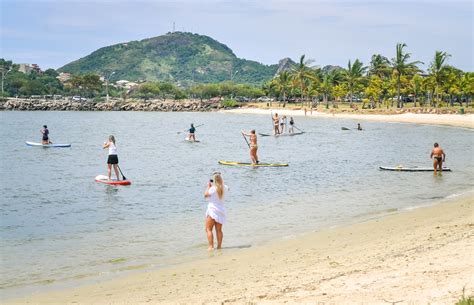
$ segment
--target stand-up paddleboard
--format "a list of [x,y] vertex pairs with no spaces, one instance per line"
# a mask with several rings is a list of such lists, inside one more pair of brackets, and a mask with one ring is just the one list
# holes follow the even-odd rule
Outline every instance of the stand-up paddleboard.
[[[399,171],[418,172],[433,172],[435,168],[431,167],[405,167],[399,166],[397,167],[380,167],[379,166],[380,170],[394,171]],[[447,167],[443,167],[442,170],[443,171],[451,171],[451,169]]]
[[71,147],[71,144],[54,144],[56,143],[50,144],[44,144],[35,142],[25,141],[26,145],[30,146],[39,147],[59,147],[57,148]]
[[256,164],[241,162],[229,161],[225,161],[221,160],[217,162],[222,165],[235,166],[240,166],[259,167],[287,167],[288,165],[289,164],[279,163],[260,163]]
[[115,179],[108,180],[108,176],[104,175],[99,175],[95,177],[95,181],[97,182],[106,184],[111,185],[131,185],[131,181],[129,180],[120,180],[118,181]]
[[188,136],[187,138],[186,136],[185,141],[192,142],[201,142],[198,140],[190,140]]
[[274,135],[276,134],[270,134],[258,133],[259,135],[264,137],[267,136],[273,136],[277,137],[288,136],[294,136],[304,134],[304,132],[296,132],[292,133],[286,133],[280,134]]

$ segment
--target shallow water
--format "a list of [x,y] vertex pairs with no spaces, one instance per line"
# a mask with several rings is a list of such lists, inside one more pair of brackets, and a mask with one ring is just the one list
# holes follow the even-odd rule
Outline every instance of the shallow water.
[[[259,154],[262,162],[283,162],[291,164],[286,168],[252,168],[219,166],[217,160],[249,161],[248,148],[239,130],[254,128],[259,132],[270,133],[270,116],[215,113],[100,112],[1,112],[1,185],[0,224],[1,254],[0,285],[3,298],[65,284],[74,285],[131,270],[161,267],[206,255],[206,239],[203,227],[206,203],[203,199],[203,191],[212,171],[221,171],[230,191],[227,197],[228,222],[224,227],[224,247],[229,250],[258,245],[264,242],[326,227],[343,224],[432,203],[437,200],[465,192],[473,188],[474,161],[472,152],[474,134],[471,130],[446,127],[393,123],[361,122],[366,131],[341,131],[342,126],[355,127],[357,121],[334,119],[295,118],[298,127],[306,131],[305,135],[277,138],[259,136]],[[116,136],[121,169],[134,184],[128,187],[113,187],[93,182],[96,175],[105,174],[107,152],[100,147],[110,133]],[[429,173],[386,172],[377,170],[380,165],[431,166],[429,155],[434,141],[439,142],[447,154],[447,164],[453,171],[438,178]],[[72,148],[43,148],[27,147],[23,141],[40,141],[40,129],[43,124],[48,124],[52,141],[56,143],[72,142]],[[198,143],[184,142],[184,131],[190,122],[204,125],[197,130]]]

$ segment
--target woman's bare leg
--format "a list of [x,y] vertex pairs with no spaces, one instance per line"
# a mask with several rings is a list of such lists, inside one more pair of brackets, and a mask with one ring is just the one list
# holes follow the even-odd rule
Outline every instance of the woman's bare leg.
[[221,249],[223,237],[222,226],[222,224],[215,222],[216,232],[217,239],[218,243],[217,249]]
[[117,179],[118,182],[120,179],[119,175],[118,166],[119,165],[115,164],[113,165],[114,169]]
[[107,164],[108,168],[108,180],[111,180],[111,169],[112,165],[111,164]]
[[213,237],[213,233],[212,231],[215,224],[216,224],[214,220],[209,216],[207,216],[205,226],[208,242],[209,243],[208,250],[213,250],[214,248]]

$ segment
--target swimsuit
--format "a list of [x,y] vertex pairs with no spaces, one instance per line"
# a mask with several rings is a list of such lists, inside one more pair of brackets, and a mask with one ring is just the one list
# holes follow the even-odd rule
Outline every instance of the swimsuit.
[[442,157],[438,156],[433,157],[439,162],[442,162]]

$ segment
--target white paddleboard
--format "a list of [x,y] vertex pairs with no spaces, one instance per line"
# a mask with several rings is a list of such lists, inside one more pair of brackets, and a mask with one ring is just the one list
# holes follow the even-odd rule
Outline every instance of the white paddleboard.
[[186,136],[185,141],[192,142],[201,142],[199,140],[195,140],[195,141],[189,139],[189,137],[187,137]]
[[71,144],[54,144],[56,143],[50,144],[44,144],[35,142],[27,141],[26,140],[25,144],[29,146],[40,147],[56,147],[60,148],[67,147],[71,147]]

